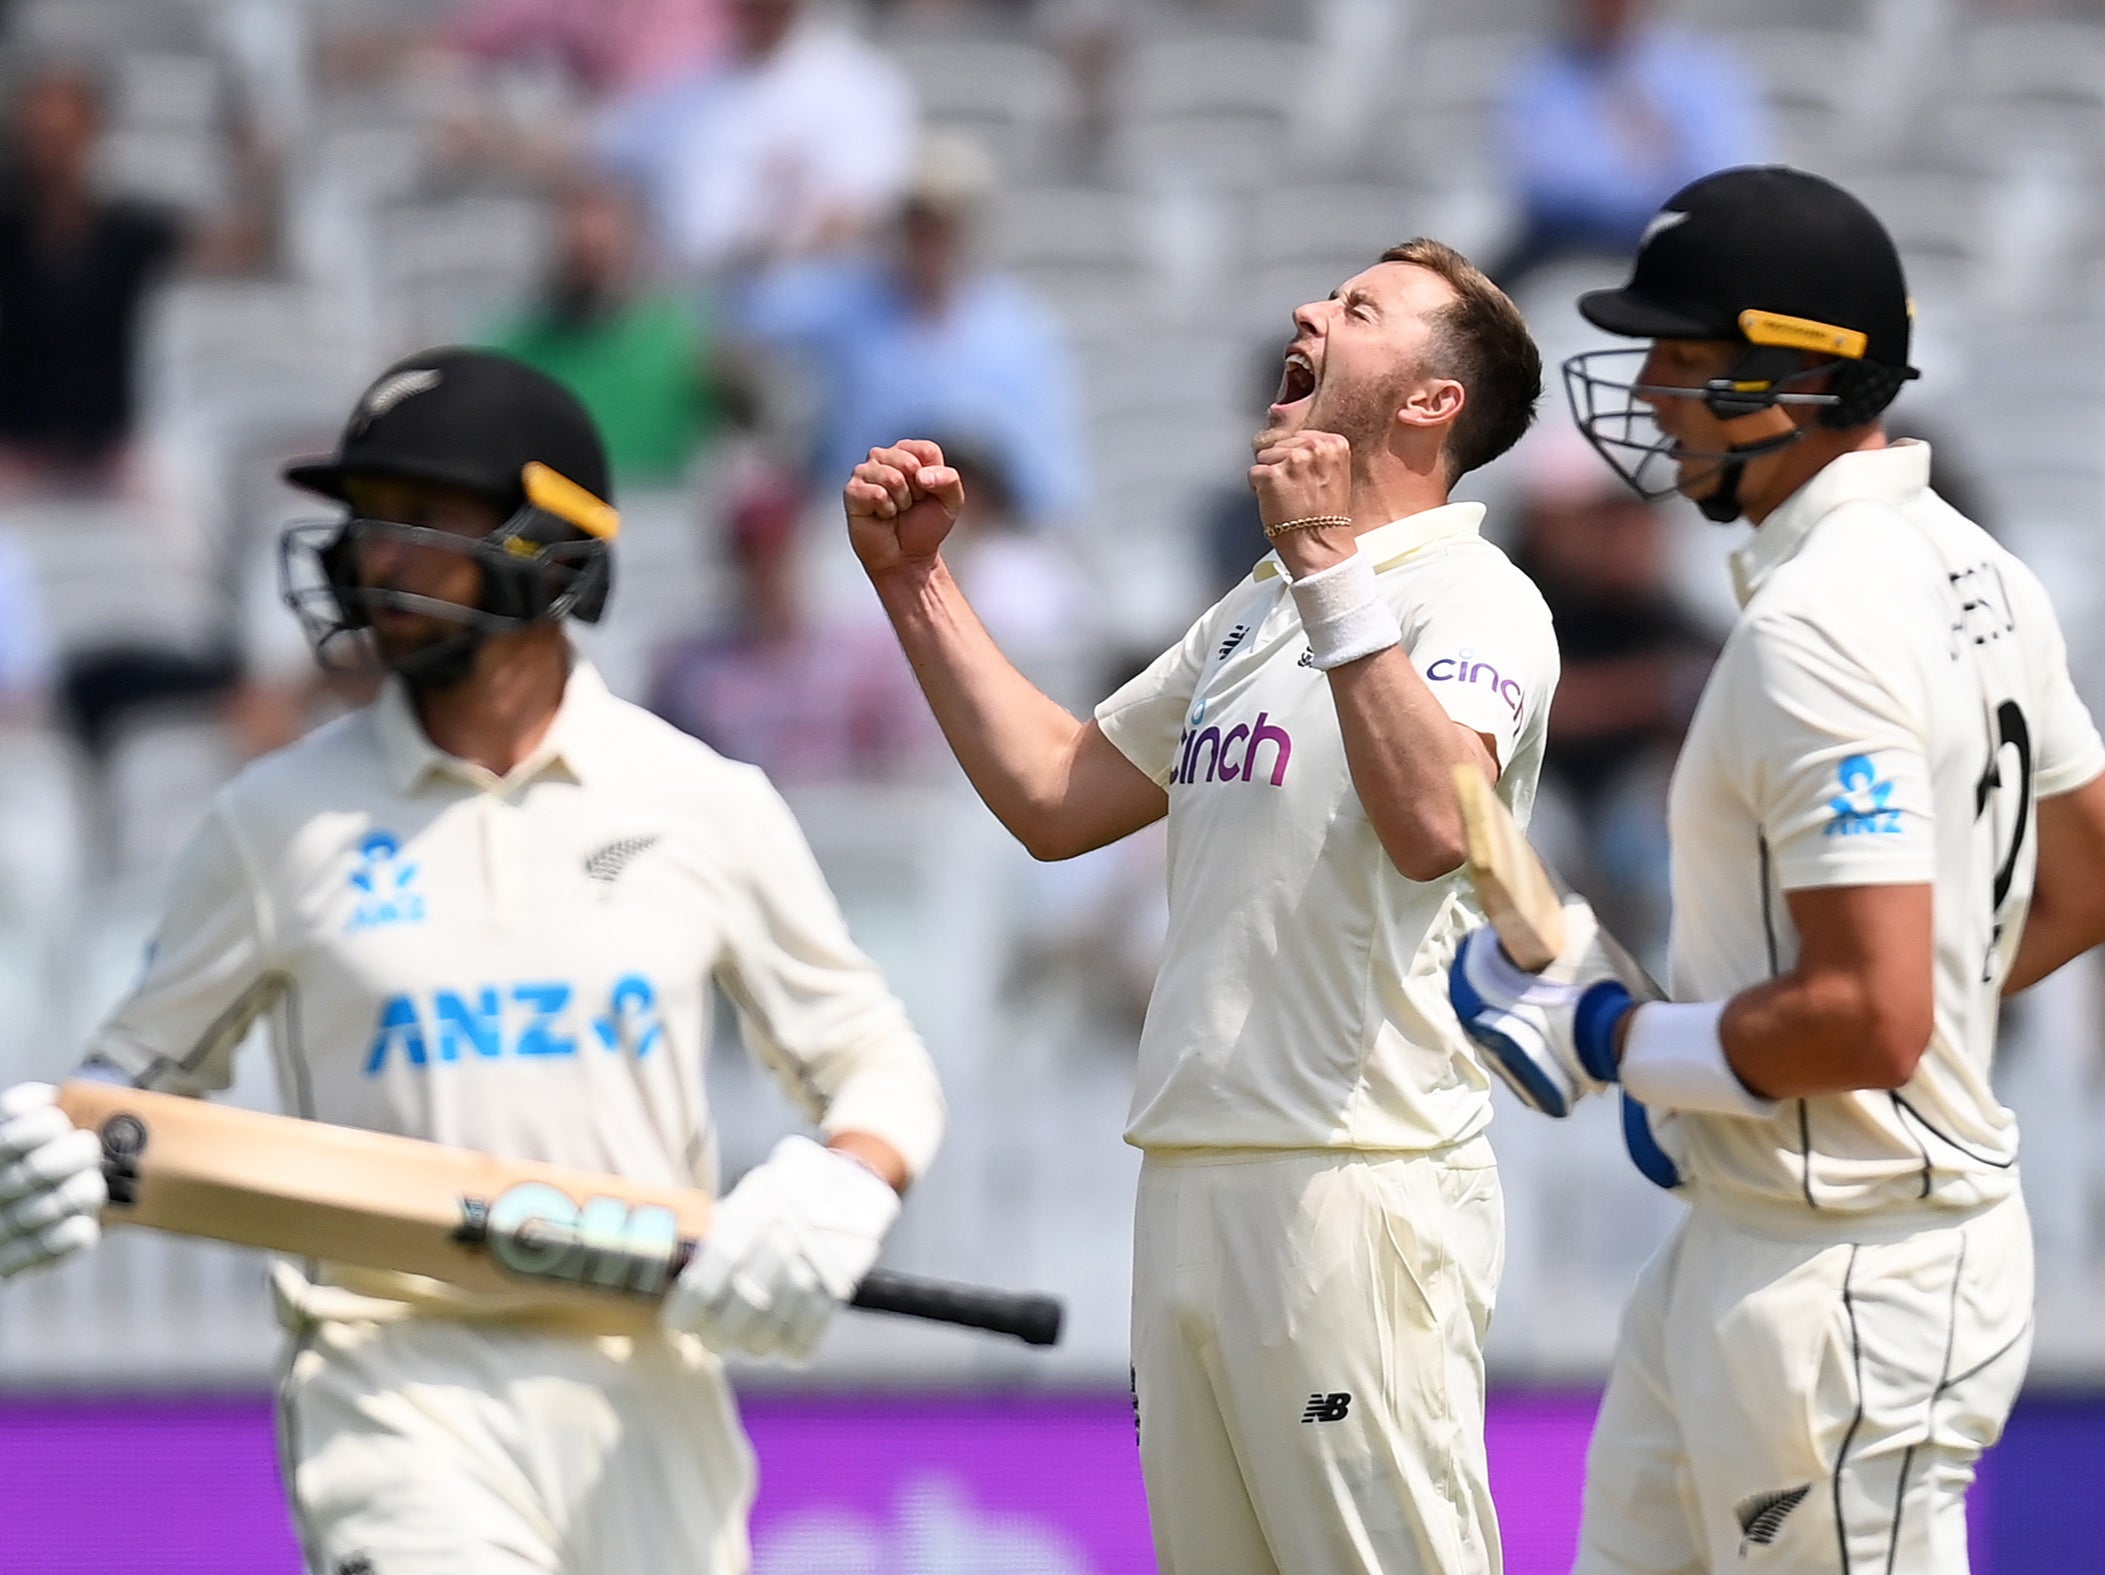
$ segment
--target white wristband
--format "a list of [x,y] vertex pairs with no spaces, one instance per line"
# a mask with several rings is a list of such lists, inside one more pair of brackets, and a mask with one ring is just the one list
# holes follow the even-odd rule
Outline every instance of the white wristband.
[[1309,641],[1312,664],[1323,672],[1383,650],[1400,642],[1400,625],[1396,614],[1381,598],[1373,565],[1364,555],[1355,553],[1351,558],[1292,582],[1291,591]]
[[1635,1099],[1656,1107],[1759,1119],[1771,1118],[1780,1108],[1779,1102],[1756,1095],[1742,1082],[1727,1061],[1719,1030],[1725,1002],[1687,1003],[1651,1002],[1639,1006],[1630,1017],[1618,1075],[1622,1085]]

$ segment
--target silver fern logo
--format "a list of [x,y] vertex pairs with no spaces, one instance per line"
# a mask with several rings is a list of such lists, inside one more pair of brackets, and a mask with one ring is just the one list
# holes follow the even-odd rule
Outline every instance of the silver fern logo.
[[440,383],[443,374],[438,369],[426,368],[409,370],[383,378],[368,391],[360,407],[360,425],[361,429],[413,395],[428,391]]
[[1812,1485],[1808,1483],[1792,1489],[1759,1493],[1741,1501],[1734,1510],[1743,1531],[1740,1555],[1743,1559],[1751,1546],[1769,1546],[1775,1542],[1785,1518],[1809,1495]]
[[656,833],[623,838],[608,844],[593,853],[585,860],[584,869],[589,878],[611,886],[630,863],[660,840]]

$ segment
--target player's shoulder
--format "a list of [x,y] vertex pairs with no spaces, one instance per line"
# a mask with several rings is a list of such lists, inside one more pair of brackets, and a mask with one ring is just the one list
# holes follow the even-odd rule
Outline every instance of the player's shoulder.
[[300,817],[326,805],[339,805],[369,786],[376,788],[385,783],[385,769],[373,707],[367,706],[322,723],[295,741],[250,761],[217,791],[218,809],[242,825],[284,816]]
[[[1794,622],[1867,628],[1897,619],[1905,624],[1925,601],[1938,602],[1948,581],[1944,558],[1951,543],[1936,538],[1953,533],[1925,520],[1921,509],[1905,510],[1882,500],[1852,499],[1822,515],[1789,558],[1770,569],[1744,607],[1743,624],[1759,628]],[[1963,527],[1967,523],[1954,514],[1950,520]]]
[[756,768],[723,755],[704,741],[684,731],[638,703],[608,693],[598,703],[593,721],[594,745],[608,753],[609,757],[667,777],[679,787],[745,783],[760,774]]
[[1495,609],[1505,618],[1518,622],[1538,622],[1547,629],[1551,621],[1551,612],[1536,582],[1496,543],[1476,533],[1456,536],[1412,555],[1397,567],[1407,571],[1394,579],[1398,592],[1411,600],[1439,605]]

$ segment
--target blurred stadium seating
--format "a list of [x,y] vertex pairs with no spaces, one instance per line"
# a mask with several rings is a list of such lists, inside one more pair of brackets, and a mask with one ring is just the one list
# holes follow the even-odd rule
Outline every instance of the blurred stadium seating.
[[[1199,504],[1242,466],[1256,346],[1287,337],[1287,310],[1413,232],[1488,249],[1507,222],[1485,131],[1504,69],[1556,16],[1550,0],[1331,0],[1281,10],[1285,28],[1232,33],[1165,2],[1132,9],[1134,44],[1115,64],[1103,147],[1084,145],[1082,97],[1065,59],[1022,7],[991,7],[966,30],[878,15],[935,123],[982,137],[1004,173],[990,250],[1064,314],[1089,390],[1093,503],[1081,537],[1117,569],[1100,586],[1120,645],[1146,652],[1181,630],[1206,594]],[[443,8],[383,0],[21,0],[0,49],[89,55],[114,83],[108,179],[194,212],[223,207],[245,168],[234,128],[269,141],[280,176],[282,247],[265,274],[180,280],[158,298],[140,371],[140,448],[151,480],[135,496],[0,505],[0,525],[25,542],[62,651],[120,633],[261,647],[259,565],[292,504],[273,466],[321,441],[369,372],[414,345],[472,335],[535,286],[547,250],[548,209],[530,181],[448,166],[446,83],[415,73],[335,87],[316,63],[327,40],[366,25],[426,22]],[[1668,10],[1731,40],[1765,85],[1785,154],[1855,184],[1896,230],[1916,282],[1925,371],[1898,414],[1948,436],[1996,527],[2047,571],[2094,705],[2105,697],[2097,523],[2105,502],[2105,18],[1933,0],[1682,1]],[[1071,1299],[1074,1339],[1053,1358],[1025,1357],[938,1331],[849,1323],[805,1383],[1123,1384],[1129,1155],[1118,1143],[1131,1036],[1069,1000],[1018,1007],[1003,978],[1033,900],[1024,861],[957,786],[812,795],[799,806],[859,934],[893,975],[943,1062],[955,1134],[897,1238],[898,1265],[1043,1286]],[[0,818],[0,1080],[63,1073],[86,1026],[124,984],[171,849],[237,756],[220,721],[155,715],[128,729],[99,773],[48,733],[16,741]],[[257,1264],[239,1253],[123,1239],[85,1262],[8,1288],[0,1324],[0,1384],[133,1386],[261,1380],[273,1357]],[[1492,1359],[1503,1379],[1585,1380],[1599,1373],[1626,1287],[1675,1209],[1627,1170],[1604,1108],[1560,1126],[1512,1117],[1497,1124],[1514,1232]],[[2038,1376],[2105,1382],[2105,1158],[2097,969],[2087,960],[2015,1012],[2002,1083],[2022,1117],[2042,1241]],[[640,692],[659,642],[711,616],[723,599],[706,495],[632,499],[612,622],[587,638],[618,690]],[[728,1164],[757,1158],[789,1116],[730,1047],[714,1069]],[[1570,278],[1558,271],[1525,300],[1561,354]],[[1689,572],[1722,583],[1721,542],[1689,517]],[[238,1097],[269,1103],[267,1056],[254,1049]],[[1514,484],[1497,465],[1464,488],[1496,503]]]

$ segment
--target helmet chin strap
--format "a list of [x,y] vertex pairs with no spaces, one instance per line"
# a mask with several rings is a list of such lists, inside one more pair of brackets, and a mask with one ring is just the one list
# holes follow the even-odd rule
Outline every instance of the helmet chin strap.
[[1746,464],[1745,458],[1733,458],[1721,464],[1718,471],[1719,483],[1710,493],[1695,501],[1700,512],[1710,521],[1723,524],[1738,520],[1743,512],[1739,491]]
[[1802,439],[1805,434],[1805,428],[1795,427],[1786,432],[1729,447],[1718,468],[1719,485],[1706,496],[1692,500],[1707,520],[1722,524],[1735,522],[1743,516],[1744,506],[1740,493],[1747,463],[1752,459],[1779,452]]

